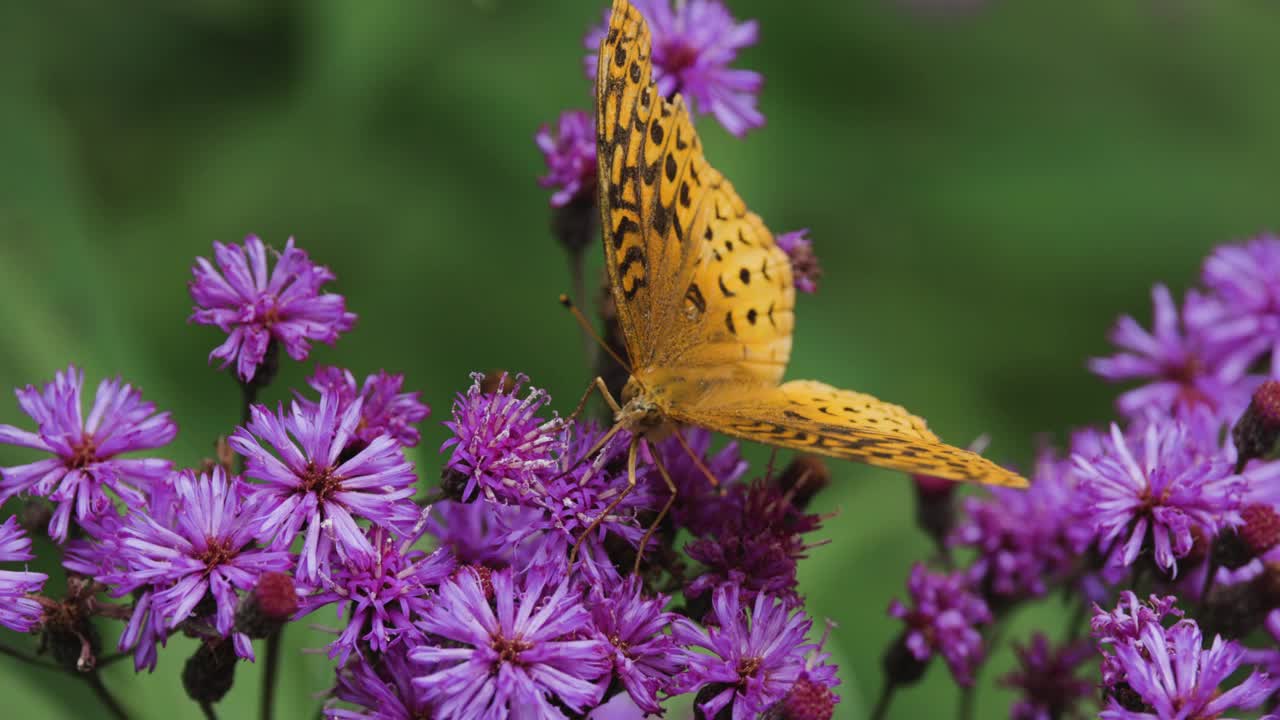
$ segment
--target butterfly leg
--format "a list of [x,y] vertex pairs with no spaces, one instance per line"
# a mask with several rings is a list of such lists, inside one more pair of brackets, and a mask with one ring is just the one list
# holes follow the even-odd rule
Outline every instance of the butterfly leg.
[[603,378],[597,376],[587,387],[575,409],[566,419],[567,422],[571,422],[577,418],[582,413],[585,408],[586,404],[593,392],[598,391],[613,412],[616,413],[622,411],[620,406],[609,390]]
[[637,481],[636,473],[637,451],[640,440],[640,436],[633,436],[629,445],[627,463],[628,470],[627,477],[627,487],[621,491],[587,527],[574,544],[569,559],[571,565],[575,560],[582,544],[603,522],[613,511],[630,493],[636,487]]
[[650,442],[645,440],[649,453],[663,480],[671,494],[656,518],[647,530],[641,539],[638,548],[633,573],[638,575],[643,554],[651,537],[665,518],[677,497],[677,488],[668,472],[657,448]]
[[693,451],[684,437],[682,431],[678,430],[673,433],[678,442],[686,453],[691,459],[695,465],[709,481],[712,486],[718,488],[720,483],[713,473],[708,469],[698,454]]

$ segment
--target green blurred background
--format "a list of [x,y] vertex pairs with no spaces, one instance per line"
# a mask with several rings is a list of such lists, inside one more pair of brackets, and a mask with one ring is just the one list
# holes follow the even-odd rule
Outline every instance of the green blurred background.
[[[182,430],[172,452],[180,463],[195,463],[238,417],[238,392],[228,377],[205,364],[218,333],[187,325],[189,266],[216,239],[233,242],[254,231],[279,248],[292,233],[316,260],[333,268],[360,324],[334,348],[320,347],[312,358],[365,373],[381,368],[402,372],[435,409],[415,459],[428,482],[438,475],[439,422],[472,370],[503,367],[527,372],[567,410],[588,377],[576,329],[555,301],[569,283],[564,259],[548,234],[547,193],[534,184],[543,167],[531,134],[565,107],[590,108],[579,38],[601,16],[602,0],[548,3],[511,0],[399,2],[199,0],[110,3],[17,1],[0,4],[0,387],[44,382],[70,361],[86,367],[90,383],[119,372],[178,417]],[[1156,280],[1185,288],[1211,245],[1275,225],[1280,96],[1275,90],[1277,7],[1272,3],[1002,1],[969,13],[919,13],[884,0],[850,3],[734,0],[734,14],[762,22],[762,42],[739,61],[768,78],[760,103],[769,124],[740,142],[703,119],[707,154],[775,230],[809,227],[827,272],[819,295],[801,298],[792,373],[876,393],[924,414],[941,436],[958,444],[990,432],[992,457],[1026,464],[1039,434],[1107,420],[1114,391],[1086,373],[1084,359],[1106,351],[1105,332],[1119,311],[1149,320],[1148,288]],[[838,622],[830,645],[843,670],[841,717],[861,718],[878,692],[880,651],[896,632],[883,610],[929,544],[913,527],[910,484],[892,473],[841,463],[820,508],[839,512],[800,571],[812,614]],[[98,716],[92,697],[80,682],[0,658],[6,716],[44,718]],[[140,718],[196,717],[177,680],[189,646],[177,640],[154,676],[135,677],[121,662],[105,678]],[[323,657],[299,655],[283,672],[281,717],[310,717],[332,674]],[[894,717],[946,715],[956,693],[944,669],[935,665],[922,685],[898,698]],[[1011,698],[991,682],[1012,660],[1003,650],[981,678],[977,717],[1001,717]],[[258,668],[243,666],[222,717],[253,717]],[[1019,617],[1012,636],[1063,622],[1053,603]],[[308,369],[290,365],[270,397],[280,398]],[[30,426],[11,400],[0,402],[0,421]],[[322,635],[294,632],[291,648],[322,645]],[[32,457],[4,447],[0,465]]]

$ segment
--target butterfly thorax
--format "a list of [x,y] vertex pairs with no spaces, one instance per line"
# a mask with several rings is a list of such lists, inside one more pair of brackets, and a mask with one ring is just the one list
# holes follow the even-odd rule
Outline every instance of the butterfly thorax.
[[668,421],[661,404],[651,390],[642,385],[632,376],[622,390],[623,407],[615,415],[615,422],[630,432],[655,438],[663,434]]

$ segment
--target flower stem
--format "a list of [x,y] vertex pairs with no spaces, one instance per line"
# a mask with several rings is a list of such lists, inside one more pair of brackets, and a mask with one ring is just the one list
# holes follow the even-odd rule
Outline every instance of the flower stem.
[[882,688],[881,693],[875,707],[869,716],[869,720],[882,720],[886,717],[897,687],[896,684],[886,679]]
[[206,719],[207,720],[217,720],[217,714],[212,703],[207,701],[204,701],[199,703],[201,709]]
[[94,670],[83,675],[95,695],[106,708],[110,715],[118,720],[128,720],[129,715],[104,685],[99,674]]
[[26,664],[41,668],[61,672],[63,668],[52,663],[47,662],[16,649],[0,643],[0,655],[6,655]]
[[266,653],[263,674],[260,709],[260,720],[270,720],[273,716],[274,695],[279,662],[280,648],[283,631],[283,627],[266,637]]
[[957,706],[957,720],[972,720],[974,709],[974,700],[976,695],[974,686],[962,687],[958,705]]

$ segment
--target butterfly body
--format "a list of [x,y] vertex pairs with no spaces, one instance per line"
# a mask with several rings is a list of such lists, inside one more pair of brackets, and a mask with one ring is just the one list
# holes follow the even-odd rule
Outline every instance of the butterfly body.
[[750,211],[727,179],[707,162],[681,97],[663,98],[652,80],[650,33],[642,16],[625,0],[615,0],[610,26],[600,50],[596,89],[598,183],[606,266],[632,373],[615,414],[616,427],[652,439],[682,424],[702,426],[735,437],[911,472],[1001,485],[1026,486],[1026,480],[973,453],[940,442],[923,421],[901,407],[858,392],[843,390],[815,381],[782,382],[792,348],[795,290],[791,263],[759,216]]

